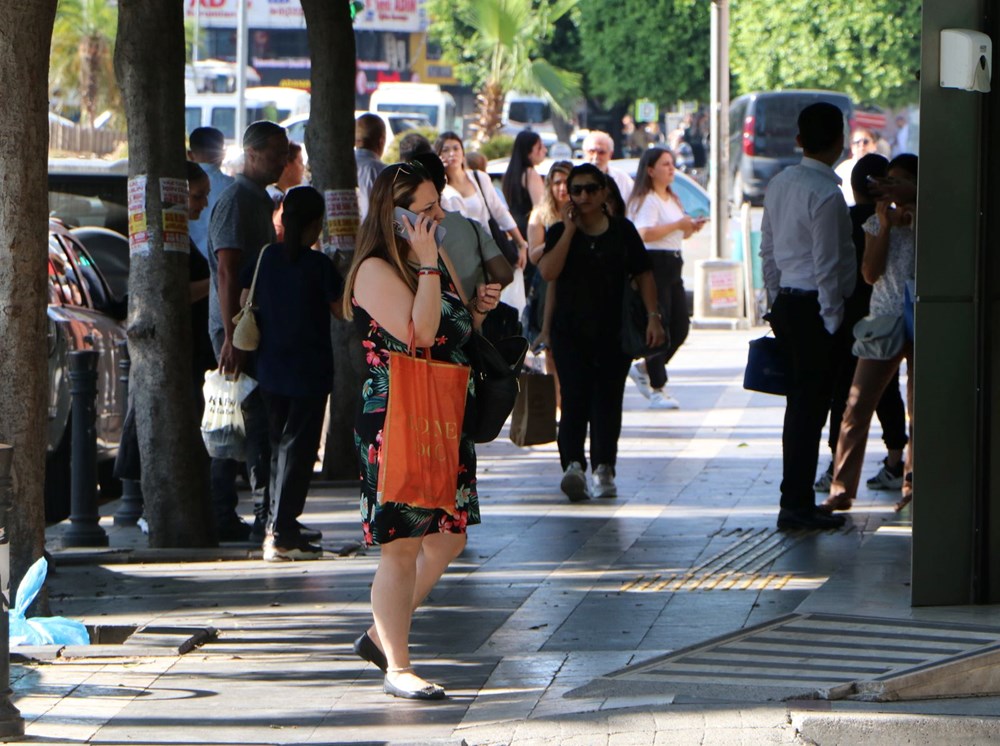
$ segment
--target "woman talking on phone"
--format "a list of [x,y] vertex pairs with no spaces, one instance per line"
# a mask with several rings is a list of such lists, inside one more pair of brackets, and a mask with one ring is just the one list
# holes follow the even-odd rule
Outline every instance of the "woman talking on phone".
[[[389,383],[389,352],[408,352],[410,340],[418,350],[430,349],[431,359],[468,365],[463,345],[498,301],[499,286],[483,284],[466,307],[435,239],[438,221],[444,217],[436,187],[428,170],[417,162],[388,165],[377,178],[370,193],[369,210],[361,229],[344,293],[344,318],[353,318],[364,348],[368,367],[357,412],[355,434],[361,472],[361,516],[365,543],[380,546],[381,554],[371,593],[374,622],[353,644],[356,653],[385,672],[384,691],[393,696],[414,699],[439,699],[445,697],[444,689],[419,677],[410,665],[409,638],[412,614],[466,543],[466,526],[480,523],[476,481],[476,457],[473,439],[464,433],[459,441],[454,510],[428,509],[393,501],[393,495],[377,493],[381,451],[387,419]],[[394,220],[395,208],[411,210],[412,221],[404,215]]]
[[[544,253],[538,261],[539,273],[550,283],[557,280],[557,296],[552,320],[551,343],[561,387],[561,415],[558,432],[558,445],[563,473],[561,489],[574,502],[588,499],[592,494],[605,498],[618,497],[614,479],[622,416],[622,398],[631,358],[623,352],[621,338],[625,281],[634,278],[649,316],[645,330],[647,345],[663,344],[664,332],[656,304],[656,293],[648,254],[634,226],[627,219],[607,214],[608,184],[606,175],[590,163],[573,168],[567,181],[570,199],[562,208],[562,220],[546,232]],[[592,491],[586,476],[585,441],[590,430],[590,451],[594,485]]]
[[690,325],[685,290],[682,279],[682,241],[701,229],[705,223],[705,218],[693,218],[685,214],[679,198],[672,190],[676,169],[673,154],[665,148],[656,147],[645,150],[637,167],[635,184],[627,205],[627,215],[633,222],[650,254],[659,302],[667,317],[663,320],[667,331],[669,345],[665,352],[630,366],[629,374],[652,409],[678,409],[680,404],[664,390],[668,379],[666,365],[687,338]]

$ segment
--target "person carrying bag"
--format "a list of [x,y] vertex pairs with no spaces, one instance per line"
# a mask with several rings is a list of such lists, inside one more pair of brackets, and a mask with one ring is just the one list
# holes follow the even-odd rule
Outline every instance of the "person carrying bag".
[[[498,301],[499,286],[481,285],[473,301],[464,303],[459,291],[460,280],[447,269],[434,236],[438,222],[444,218],[433,177],[421,163],[390,164],[376,179],[371,191],[368,217],[362,226],[344,290],[344,317],[354,321],[366,363],[355,424],[361,493],[361,526],[366,546],[380,546],[380,560],[372,584],[373,621],[354,642],[354,653],[384,672],[383,692],[404,699],[434,700],[446,697],[444,688],[420,677],[411,666],[409,636],[414,609],[432,589],[449,564],[465,548],[467,527],[480,523],[475,445],[467,420],[477,394],[470,382],[466,344]],[[398,234],[392,224],[396,207],[411,211],[399,220]],[[424,349],[423,358],[413,356],[414,347]]]

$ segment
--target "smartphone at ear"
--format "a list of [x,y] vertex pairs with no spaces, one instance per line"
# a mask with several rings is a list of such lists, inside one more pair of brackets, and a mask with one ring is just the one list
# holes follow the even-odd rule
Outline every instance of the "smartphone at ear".
[[[408,234],[402,219],[405,215],[411,225],[415,226],[419,218],[417,214],[411,211],[401,207],[395,207],[394,212],[393,227],[396,234],[405,239],[409,238]],[[435,231],[435,241],[439,246],[442,242],[447,232],[444,227],[438,225]]]

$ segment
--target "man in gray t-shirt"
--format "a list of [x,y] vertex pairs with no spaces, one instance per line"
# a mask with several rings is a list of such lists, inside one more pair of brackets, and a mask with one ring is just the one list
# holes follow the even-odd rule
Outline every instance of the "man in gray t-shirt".
[[[237,350],[232,344],[234,325],[232,320],[240,306],[240,275],[246,266],[255,264],[262,247],[276,240],[272,219],[273,203],[265,188],[277,180],[288,161],[288,139],[284,129],[273,122],[261,121],[250,124],[243,136],[244,156],[243,170],[222,193],[212,212],[209,226],[208,255],[211,271],[209,302],[209,331],[220,369],[223,373],[236,374],[244,371],[253,376],[255,371],[255,355]],[[254,496],[256,517],[252,539],[263,541],[268,512],[268,487],[270,460],[267,419],[261,394],[256,390],[242,403],[247,438],[246,459],[250,484]],[[220,540],[246,540],[252,532],[236,512],[238,498],[235,486],[238,462],[228,459],[213,459],[211,467],[211,488],[216,527]]]

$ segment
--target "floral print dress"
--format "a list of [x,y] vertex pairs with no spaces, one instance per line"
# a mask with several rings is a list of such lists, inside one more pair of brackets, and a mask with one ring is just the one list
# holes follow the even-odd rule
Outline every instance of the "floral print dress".
[[[465,533],[466,526],[481,522],[476,487],[476,456],[473,438],[463,432],[459,445],[459,467],[456,476],[456,508],[454,516],[441,509],[426,509],[389,501],[378,503],[377,488],[383,430],[386,418],[389,383],[388,361],[390,352],[408,352],[407,344],[388,333],[352,297],[353,315],[365,352],[367,369],[356,417],[355,443],[358,450],[361,479],[360,509],[365,545],[383,544],[398,538],[418,537],[433,533]],[[434,344],[431,348],[431,359],[469,365],[462,346],[472,334],[472,317],[463,304],[445,267],[439,262],[442,275],[441,317]],[[474,395],[471,376],[466,411]],[[418,350],[418,356],[423,356],[423,350]]]

